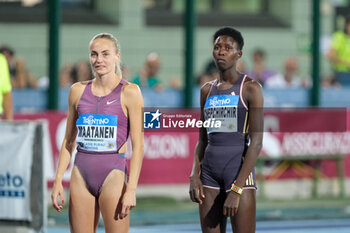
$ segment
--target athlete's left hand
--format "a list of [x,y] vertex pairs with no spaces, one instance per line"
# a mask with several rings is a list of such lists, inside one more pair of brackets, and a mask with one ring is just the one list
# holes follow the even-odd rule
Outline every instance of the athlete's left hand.
[[223,215],[227,217],[232,217],[237,214],[240,200],[240,195],[232,191],[231,191],[227,194],[223,209]]
[[136,206],[136,190],[129,190],[127,189],[123,196],[122,203],[122,208],[120,213],[119,216],[122,219],[128,216],[130,212],[130,210]]

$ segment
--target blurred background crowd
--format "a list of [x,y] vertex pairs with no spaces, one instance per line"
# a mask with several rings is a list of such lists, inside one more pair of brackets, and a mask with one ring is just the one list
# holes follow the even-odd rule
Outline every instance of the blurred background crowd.
[[[59,87],[66,90],[73,82],[92,79],[93,75],[88,59],[88,44],[93,35],[103,31],[112,33],[118,38],[121,45],[123,79],[139,84],[142,89],[152,89],[158,92],[166,92],[170,89],[182,91],[184,87],[184,41],[183,18],[185,2],[177,0],[61,0],[62,13],[60,29]],[[289,88],[308,89],[312,88],[311,58],[311,38],[312,1],[294,0],[249,0],[245,1],[235,0],[204,0],[195,2],[197,20],[195,32],[194,64],[195,74],[193,79],[198,88],[206,82],[217,78],[218,73],[211,57],[211,35],[219,26],[228,25],[238,28],[246,39],[242,58],[237,68],[260,82],[265,89],[274,89]],[[16,1],[0,1],[0,51],[7,59],[13,89],[30,89],[47,90],[49,84],[48,65],[48,57],[47,2],[43,0],[21,0]],[[350,35],[349,0],[321,0],[320,29],[321,50],[320,63],[320,87],[325,88],[345,88],[350,86],[350,44]]]

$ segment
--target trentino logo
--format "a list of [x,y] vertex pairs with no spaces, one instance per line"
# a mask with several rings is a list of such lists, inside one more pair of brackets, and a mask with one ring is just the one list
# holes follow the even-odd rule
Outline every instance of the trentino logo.
[[208,104],[211,106],[220,106],[227,105],[231,102],[230,98],[220,99],[219,100],[216,96],[212,99],[209,99],[210,103]]
[[94,116],[93,115],[89,115],[88,117],[83,116],[83,122],[84,124],[93,125],[93,124],[96,125],[96,124],[99,125],[105,125],[109,123],[109,119],[107,118],[94,118]]
[[161,128],[161,112],[160,114],[159,110],[158,108],[156,112],[145,111],[143,117],[144,130],[145,129],[157,129]]

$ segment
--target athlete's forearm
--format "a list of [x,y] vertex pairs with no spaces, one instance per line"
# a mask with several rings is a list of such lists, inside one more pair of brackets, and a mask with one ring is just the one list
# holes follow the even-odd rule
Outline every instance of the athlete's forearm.
[[61,150],[60,153],[58,165],[55,178],[55,182],[61,182],[63,178],[65,172],[71,160],[71,157],[75,143],[74,142],[70,143],[67,143],[65,139],[62,144]]
[[65,172],[68,166],[71,157],[66,155],[66,153],[64,153],[60,155],[60,157],[58,167],[56,172],[55,181],[56,182],[61,182],[63,178]]
[[262,147],[262,143],[261,142],[253,143],[253,141],[247,150],[243,164],[241,169],[236,180],[236,185],[240,187],[243,187],[248,177],[254,168],[255,167],[258,156]]
[[190,176],[197,175],[199,174],[200,170],[200,164],[204,156],[204,146],[207,146],[202,144],[204,143],[198,142],[195,148],[194,159],[191,174]]
[[192,168],[191,175],[190,174],[191,178],[193,175],[198,175],[200,171],[200,162],[198,156],[197,152],[196,154],[195,152],[194,159]]
[[127,187],[128,190],[136,190],[138,183],[140,173],[142,165],[144,149],[141,145],[137,147],[138,148],[133,147],[133,151],[132,156],[130,162],[130,166],[129,179]]

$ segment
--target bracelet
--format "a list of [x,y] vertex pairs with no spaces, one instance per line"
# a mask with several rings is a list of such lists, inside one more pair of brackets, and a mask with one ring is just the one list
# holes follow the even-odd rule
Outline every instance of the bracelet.
[[244,190],[233,183],[231,187],[231,189],[232,191],[238,193],[236,194],[242,195],[243,191]]

